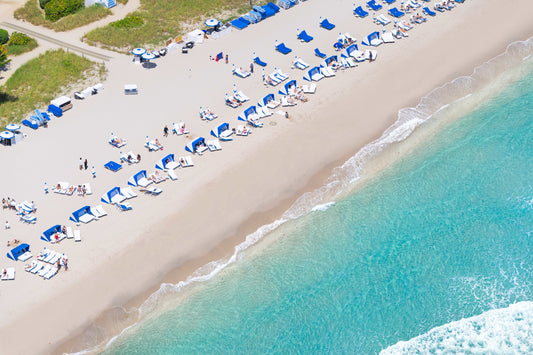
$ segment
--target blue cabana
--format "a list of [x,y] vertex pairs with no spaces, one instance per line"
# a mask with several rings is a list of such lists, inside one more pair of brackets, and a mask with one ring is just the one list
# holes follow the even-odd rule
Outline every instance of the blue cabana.
[[56,225],[52,227],[43,232],[40,239],[45,241],[50,242],[52,241],[52,236],[57,233],[61,233],[61,225]]
[[325,58],[326,56],[326,54],[321,52],[318,48],[315,48],[314,52],[315,54],[316,55],[321,58]]
[[233,132],[230,131],[230,128],[229,123],[225,123],[227,122],[221,124],[210,132],[212,136],[218,138],[223,141],[228,141],[234,139],[230,136]]
[[146,170],[141,170],[130,178],[128,181],[128,185],[135,186],[148,186],[143,183],[150,180],[147,179],[147,175]]
[[357,44],[353,44],[346,47],[346,48],[341,55],[343,57],[348,57],[352,56],[352,52],[353,53],[356,51],[358,51],[358,47]]
[[30,251],[30,246],[28,245],[29,244],[23,243],[14,248],[10,251],[7,253],[7,257],[15,261],[17,261],[20,256]]
[[266,95],[262,100],[263,103],[262,106],[267,106],[267,104],[271,101],[275,101],[275,95],[271,93],[271,94]]
[[377,46],[384,42],[380,39],[380,33],[379,31],[375,31],[367,36],[367,42],[364,42],[363,40],[362,44],[369,46]]
[[255,105],[249,107],[245,110],[238,116],[238,120],[244,121],[248,121],[249,116],[253,114],[257,115],[257,110]]
[[30,119],[26,119],[22,121],[23,124],[33,129],[36,129],[41,126],[50,121],[50,119],[49,115],[45,112],[41,112],[40,110],[36,109],[34,115],[31,115]]
[[86,215],[92,216],[91,220],[94,216],[90,211],[90,206],[84,206],[78,210],[73,212],[69,219],[74,222],[77,223],[78,223],[81,221],[83,221],[83,216]]
[[285,55],[291,52],[293,50],[287,47],[286,47],[284,43],[282,43],[278,45],[277,44],[275,48],[280,52]]
[[326,19],[324,19],[324,20],[320,22],[320,26],[328,30],[333,30],[331,29],[335,28],[335,25],[331,23]]
[[307,43],[307,42],[311,42],[309,41],[313,40],[313,37],[307,34],[305,30],[302,30],[297,36],[297,38]]
[[127,197],[123,196],[119,187],[114,187],[102,196],[101,201],[105,203],[110,204],[118,202],[122,202]]
[[283,95],[287,95],[289,94],[289,90],[293,87],[297,87],[297,85],[296,80],[292,80],[288,82],[287,82],[282,89],[279,90],[279,94]]
[[325,77],[323,76],[325,75],[321,74],[320,66],[316,66],[314,67],[308,71],[306,75],[304,75],[303,79],[309,81],[318,81]]
[[122,165],[113,161],[110,161],[104,165],[104,167],[114,172],[116,172],[122,168]]
[[333,63],[338,63],[338,59],[337,55],[333,55],[324,60],[321,66],[326,67],[324,66],[329,66]]
[[186,145],[185,150],[190,151],[188,152],[195,153],[197,150],[198,146],[204,146],[205,144],[205,140],[203,137],[199,137],[195,139],[190,143]]
[[164,170],[170,169],[171,170],[176,169],[180,164],[175,161],[175,157],[172,153],[167,155],[157,162],[155,166],[157,169]]

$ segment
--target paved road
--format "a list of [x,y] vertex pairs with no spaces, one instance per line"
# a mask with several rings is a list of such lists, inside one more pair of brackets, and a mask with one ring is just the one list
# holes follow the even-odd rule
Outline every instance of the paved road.
[[7,27],[22,33],[24,33],[33,37],[38,38],[57,45],[66,49],[70,50],[95,58],[106,61],[109,61],[112,57],[99,53],[95,51],[83,48],[54,38],[40,33],[32,30],[27,29],[23,27],[6,22],[0,23],[3,27]]

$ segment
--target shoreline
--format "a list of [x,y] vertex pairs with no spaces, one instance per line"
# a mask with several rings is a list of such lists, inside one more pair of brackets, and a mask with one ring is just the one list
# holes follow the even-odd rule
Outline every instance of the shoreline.
[[[262,133],[255,130],[254,135],[249,138],[260,142],[255,144],[253,151],[247,155],[243,161],[236,163],[230,168],[226,167],[219,175],[220,182],[204,179],[195,186],[204,186],[203,191],[193,190],[197,193],[196,198],[202,202],[216,200],[219,207],[234,196],[228,192],[218,190],[225,183],[232,181],[243,184],[247,181],[246,177],[238,175],[244,171],[260,171],[266,167],[270,169],[268,176],[261,179],[276,178],[283,180],[269,187],[266,193],[249,192],[255,187],[252,183],[247,186],[249,194],[255,196],[254,209],[250,211],[239,211],[240,217],[224,224],[228,225],[222,230],[211,227],[207,228],[206,235],[202,241],[195,246],[189,245],[185,246],[187,250],[181,255],[188,255],[176,258],[169,256],[167,261],[158,265],[157,272],[144,270],[140,276],[142,286],[133,287],[130,281],[129,289],[119,293],[106,302],[108,306],[118,306],[124,304],[134,304],[142,299],[142,295],[152,294],[145,289],[151,279],[149,290],[154,290],[161,281],[183,279],[190,274],[189,270],[196,270],[195,263],[205,266],[205,261],[218,260],[218,255],[226,255],[232,251],[236,241],[243,239],[243,232],[254,231],[259,227],[277,218],[304,192],[322,186],[326,177],[330,175],[333,168],[342,164],[358,150],[377,137],[394,121],[393,115],[397,114],[399,108],[407,106],[414,106],[413,102],[421,97],[437,85],[447,82],[461,75],[466,75],[470,73],[475,65],[480,65],[480,58],[490,59],[505,50],[500,46],[510,44],[509,38],[515,36],[526,28],[530,31],[527,37],[531,36],[532,24],[519,23],[524,27],[519,29],[517,24],[504,35],[500,35],[496,41],[490,43],[490,49],[485,48],[469,55],[467,60],[466,56],[460,56],[463,61],[456,59],[455,66],[451,65],[452,69],[442,68],[418,88],[411,95],[401,92],[404,82],[393,82],[390,87],[383,91],[389,94],[400,93],[387,107],[375,107],[363,108],[359,110],[362,116],[368,115],[371,119],[381,114],[385,115],[371,127],[364,126],[368,122],[357,122],[359,132],[354,136],[354,131],[332,133],[333,139],[340,137],[349,138],[344,141],[335,143],[330,152],[321,152],[319,148],[309,146],[315,138],[318,143],[322,133],[320,127],[323,127],[325,121],[323,117],[331,113],[332,103],[344,102],[344,104],[350,105],[351,95],[364,97],[365,89],[371,87],[377,90],[380,86],[370,80],[379,78],[386,80],[387,76],[394,72],[408,61],[402,61],[404,58],[397,58],[400,63],[384,55],[379,57],[375,65],[379,69],[375,69],[362,65],[356,69],[348,70],[358,70],[369,75],[366,78],[359,78],[365,74],[349,72],[340,74],[336,79],[324,79],[329,81],[319,84],[319,90],[308,104],[299,105],[296,109],[291,111],[291,122],[279,122],[277,127],[282,126],[287,131],[281,132],[275,128],[271,129],[267,124]],[[128,250],[122,250],[118,256],[99,265],[93,272],[97,273],[102,272],[111,265],[127,264],[119,268],[126,269],[135,264],[134,262],[145,248],[155,245],[163,245],[171,240],[170,236],[165,236],[164,228],[153,228],[148,234],[163,234],[162,240],[146,243],[147,238],[138,237],[135,242],[129,245]],[[421,26],[410,33],[410,38],[405,39],[396,44],[378,48],[380,54],[386,52],[394,54],[400,53],[400,47],[415,48],[411,55],[415,56],[429,49],[418,42],[418,48],[414,45],[418,39],[432,29],[432,36],[427,37],[433,40],[442,40],[443,35],[439,36],[436,32],[436,27],[429,28],[430,23]],[[190,212],[187,216],[189,220],[182,222],[171,221],[173,218],[173,214],[166,216],[160,225],[179,227],[185,230],[194,231],[198,225],[203,225],[209,218],[201,218]],[[63,295],[68,299],[76,299],[76,286],[86,283],[90,285],[111,286],[112,282],[103,280],[98,281],[91,275],[85,275],[79,281],[70,283],[69,288]],[[55,353],[59,349],[64,349],[61,344],[59,348],[53,346],[65,339],[75,337],[71,332],[81,332],[87,324],[92,318],[68,329],[69,335],[56,335],[55,342],[47,347],[40,347],[41,351]],[[294,167],[287,173],[288,177],[280,178],[273,170],[284,166],[277,160],[281,157],[289,158],[296,157],[304,160],[299,167]],[[309,148],[310,152],[305,152],[300,147],[296,147],[295,152],[285,155],[286,147],[292,147],[291,139],[295,138],[288,133],[295,134],[303,129],[311,136],[306,139],[301,139],[302,145]],[[447,14],[446,19],[450,20],[457,16],[463,19],[462,26],[473,20],[470,12],[459,14],[461,7]],[[342,117],[342,111],[337,111],[339,117],[328,117],[328,125],[344,127],[351,123]],[[48,308],[39,317],[46,316],[49,311],[57,311],[57,303],[54,307],[54,299],[42,303],[38,306]],[[18,318],[16,324],[26,324],[36,317],[29,309],[25,316]],[[365,88],[352,88],[349,76],[368,84]],[[440,56],[437,49],[437,53],[416,61],[421,67],[429,65],[423,61],[431,62],[432,58]],[[273,192],[282,193],[283,204],[279,205],[279,198],[270,198],[266,200],[258,201]],[[497,11],[496,0],[488,4],[474,4]],[[193,203],[193,208],[187,207],[189,209],[201,211],[205,206],[200,202]],[[498,13],[491,13],[495,17],[484,18],[485,23],[478,18],[474,19],[483,22],[480,24],[490,23],[497,17]],[[92,306],[92,310],[100,308],[100,315],[108,308],[105,303],[98,306]],[[279,147],[270,147],[264,146],[275,140]],[[183,196],[186,202],[192,202],[190,193]],[[444,49],[454,48],[454,44],[448,41]],[[467,2],[464,6],[468,5],[468,10],[475,13],[473,10],[474,6]],[[478,28],[476,33],[470,34],[471,38],[484,31]],[[293,176],[298,176],[300,180],[296,182],[290,181]],[[115,277],[120,277],[126,270],[120,270]],[[468,39],[463,39],[462,46],[468,45]],[[290,71],[291,76],[296,72],[299,78],[301,72]],[[302,121],[304,115],[308,121],[305,125]],[[186,207],[183,207],[174,213],[179,214]],[[460,33],[462,28],[455,28],[456,33]],[[412,75],[412,68],[407,68],[408,73]],[[527,15],[521,15],[521,20],[526,19]],[[452,28],[448,28],[449,33],[454,33]],[[245,197],[241,196],[239,200],[246,201]],[[329,93],[328,97],[324,96],[322,92]],[[238,156],[239,152],[234,151],[234,156]],[[131,281],[135,279],[130,276],[127,280]],[[213,195],[213,191],[217,191],[218,196]],[[274,133],[278,133],[278,137],[273,137]],[[256,160],[250,162],[250,156]],[[298,171],[300,167],[304,167],[303,171]],[[93,302],[102,302],[102,300],[93,300]],[[185,272],[186,265],[191,265]],[[46,341],[40,337],[42,344]],[[37,230],[43,229],[41,224]],[[169,271],[178,267],[177,271]],[[261,178],[253,175],[256,180]],[[306,4],[301,4],[303,10]],[[348,88],[348,93],[342,91]],[[256,138],[255,134],[263,136]],[[221,167],[217,165],[214,171]],[[106,218],[114,218],[117,216],[110,216]],[[358,142],[353,144],[352,139]],[[153,255],[150,260],[155,260]],[[134,201],[137,207],[138,201]],[[524,7],[527,3],[523,1]],[[217,215],[213,213],[210,217]],[[312,114],[313,109],[317,110]],[[299,8],[289,10],[294,11]],[[295,127],[304,125],[305,127]],[[197,162],[200,158],[195,158]],[[261,163],[256,162],[261,159]],[[319,102],[314,104],[315,100]],[[229,121],[233,122],[234,118]],[[53,279],[51,282],[57,281]],[[211,163],[213,159],[208,162]]]

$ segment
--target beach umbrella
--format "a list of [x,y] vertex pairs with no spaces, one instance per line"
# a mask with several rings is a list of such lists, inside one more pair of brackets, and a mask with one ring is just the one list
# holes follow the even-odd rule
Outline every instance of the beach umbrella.
[[221,22],[216,19],[213,18],[209,19],[205,21],[205,25],[209,27],[215,27],[219,25],[220,23]]
[[11,139],[15,137],[14,133],[8,131],[4,131],[0,133],[0,138],[5,139]]
[[147,52],[143,54],[142,53],[141,58],[144,60],[151,60],[156,58],[154,54],[149,52]]
[[343,44],[340,42],[335,42],[337,43],[333,43],[335,44],[333,45],[335,49],[341,49],[343,48]]
[[139,55],[139,56],[144,54],[145,52],[146,54],[146,49],[142,48],[135,48],[130,52],[134,55]]
[[9,131],[16,132],[14,131],[19,131],[21,128],[21,126],[17,124],[11,123],[13,124],[9,124],[5,126],[5,129]]

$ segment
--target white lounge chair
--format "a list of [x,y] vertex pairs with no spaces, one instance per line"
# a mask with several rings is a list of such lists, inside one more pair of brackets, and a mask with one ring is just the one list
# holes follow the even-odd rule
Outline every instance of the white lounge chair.
[[57,274],[58,270],[58,268],[54,266],[52,266],[48,272],[43,275],[42,275],[44,279],[49,279]]
[[73,239],[74,237],[74,236],[71,226],[67,226],[66,231],[66,237],[69,239]]
[[2,275],[1,273],[0,279],[5,281],[10,280],[14,280],[15,278],[15,268],[13,267],[9,267],[2,270]]
[[390,32],[385,32],[387,33],[383,33],[382,38],[383,42],[386,43],[393,43],[395,42],[393,34]]
[[187,167],[191,167],[195,165],[194,164],[191,156],[189,155],[190,156],[185,156],[179,157],[179,160],[180,164],[183,168]]
[[19,260],[23,262],[26,261],[32,257],[33,256],[30,251],[28,251],[18,257],[18,261]]
[[181,122],[171,124],[173,126],[172,130],[173,134],[179,135],[191,133],[185,128],[185,124],[183,121],[179,121]]
[[217,140],[210,140],[206,141],[208,148],[211,151],[217,151],[222,150],[222,146],[221,146],[219,141]]
[[121,194],[127,199],[129,199],[134,198],[138,196],[130,187],[125,187],[127,188],[121,188]]
[[74,230],[74,238],[75,242],[81,242],[81,237],[80,230]]
[[85,183],[81,186],[85,188],[85,194],[87,195],[91,195],[92,193],[92,189],[90,185],[90,183]]
[[256,106],[256,111],[258,114],[260,118],[268,117],[272,115],[273,113],[267,108],[269,107],[263,106]]
[[331,68],[328,66],[323,66],[325,67],[321,67],[321,73],[326,77],[332,77],[336,75],[332,68]]
[[120,156],[120,160],[123,162],[126,162],[130,164],[138,163],[139,162],[136,157],[137,155],[132,152],[133,151],[128,151],[130,152],[125,153]]
[[96,218],[100,218],[107,215],[107,213],[103,208],[101,205],[98,205],[94,207],[90,207],[90,211]]
[[297,105],[295,104],[297,103],[288,96],[283,96],[282,99],[282,106],[284,107],[293,106]]
[[235,93],[234,96],[235,99],[242,103],[247,101],[251,99],[245,95],[242,91],[239,91]]
[[304,93],[309,94],[314,94],[316,91],[316,84],[314,83],[309,84],[311,85],[303,85],[302,88]]
[[42,277],[46,274],[51,271],[52,267],[51,265],[46,265],[36,274]]
[[236,135],[242,136],[246,136],[250,134],[251,134],[251,130],[247,128],[243,125],[239,125],[237,128],[236,133]]
[[178,180],[178,178],[174,171],[172,170],[168,170],[167,173],[169,178],[174,181],[177,180]]

